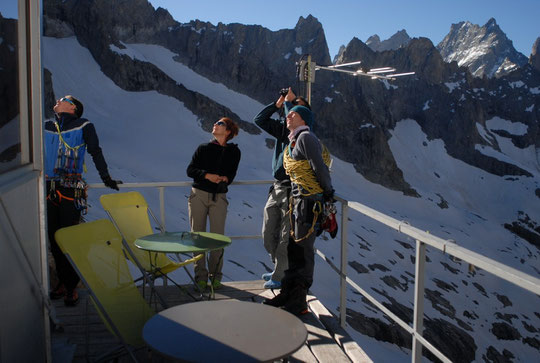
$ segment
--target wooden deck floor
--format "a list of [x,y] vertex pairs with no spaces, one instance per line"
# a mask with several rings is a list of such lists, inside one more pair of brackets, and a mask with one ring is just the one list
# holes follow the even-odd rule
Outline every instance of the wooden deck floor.
[[[93,306],[88,299],[88,292],[82,288],[79,292],[80,302],[76,307],[65,307],[62,300],[53,301],[58,319],[61,323],[61,328],[52,332],[53,362],[86,362],[113,348],[118,345],[118,341],[106,328]],[[337,319],[313,296],[308,296],[310,313],[299,317],[305,324],[308,331],[308,338],[306,343],[285,362],[372,362],[362,350],[339,325]],[[269,290],[262,288],[263,280],[258,281],[226,282],[222,288],[216,292],[215,299],[233,299],[245,301],[261,302],[266,297],[272,297],[273,293]],[[191,298],[175,286],[160,287],[159,290],[169,306],[192,302]],[[164,362],[169,361],[145,350],[136,352],[141,362]],[[122,356],[119,361],[124,362],[131,361],[128,356]],[[195,295],[192,287],[185,287]],[[160,306],[156,306],[156,310],[161,310]]]

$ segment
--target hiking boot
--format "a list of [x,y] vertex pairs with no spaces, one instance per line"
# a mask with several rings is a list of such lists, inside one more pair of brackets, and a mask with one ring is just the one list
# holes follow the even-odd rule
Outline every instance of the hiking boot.
[[212,286],[213,290],[217,290],[221,288],[223,286],[219,280],[213,280],[212,282]]
[[276,307],[280,307],[285,305],[287,302],[287,294],[280,292],[279,294],[272,298],[271,299],[267,298],[263,301],[263,304],[272,306]]
[[300,286],[295,286],[292,290],[289,295],[289,297],[286,302],[283,306],[284,310],[285,310],[293,314],[298,316],[304,314],[308,312],[307,307],[307,289]]
[[76,289],[74,289],[70,291],[67,291],[66,295],[64,298],[64,305],[67,306],[75,306],[78,304],[79,300],[78,293]]
[[196,283],[196,289],[200,291],[200,292],[204,292],[206,289],[208,285],[207,281],[201,280]]
[[56,300],[61,298],[65,296],[67,291],[64,284],[60,283],[59,283],[56,288],[52,291],[51,291],[49,295],[52,300]]
[[273,273],[271,272],[269,273],[265,273],[262,275],[262,279],[265,281],[267,281],[271,280]]
[[307,307],[307,304],[303,306],[304,305],[296,305],[288,304],[284,306],[283,305],[283,309],[288,312],[296,316],[300,316],[308,313],[309,311]]
[[279,281],[275,281],[271,279],[269,280],[263,284],[263,287],[269,289],[277,289],[281,288],[281,282]]

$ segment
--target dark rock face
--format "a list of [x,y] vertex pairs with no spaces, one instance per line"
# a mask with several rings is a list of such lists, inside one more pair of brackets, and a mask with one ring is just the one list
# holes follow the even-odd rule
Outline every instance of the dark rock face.
[[[434,346],[454,362],[470,362],[474,361],[477,347],[472,337],[462,329],[442,319],[425,319],[424,324],[425,328],[424,337],[434,344]],[[361,313],[347,308],[347,322],[356,330],[366,335],[381,341],[389,342],[408,349],[412,349],[412,341],[410,335],[406,332],[398,325],[392,322],[388,323],[382,321],[376,318],[368,317]],[[412,323],[413,315],[412,309],[400,304],[394,299],[382,292],[378,291],[391,302],[384,305],[388,308],[401,319],[408,323]],[[436,362],[436,357],[424,348],[423,355]]]
[[[475,355],[477,348],[473,337],[461,329],[445,320],[439,319],[428,319],[425,323],[425,332],[424,337],[454,362],[471,362],[475,361]],[[429,352],[424,355],[434,361],[437,358]]]
[[483,27],[467,22],[462,22],[452,25],[449,34],[436,46],[447,63],[448,62],[456,61],[460,66],[468,67],[470,71],[474,76],[481,77],[485,76],[489,77],[505,75],[513,71],[527,63],[527,58],[522,54],[516,51],[511,41],[509,40],[496,23],[495,19],[491,18]]
[[514,361],[515,356],[509,351],[505,349],[503,350],[502,354],[495,348],[492,346],[490,346],[487,351],[485,355],[483,355],[484,360],[488,362],[501,363],[509,363]]
[[363,265],[359,263],[356,261],[349,261],[349,266],[350,266],[357,272],[361,274],[364,273],[369,273],[369,269],[368,269]]
[[44,105],[45,119],[49,119],[54,117],[54,113],[53,108],[56,102],[54,92],[53,94],[52,74],[48,69],[44,68],[43,74],[44,92]]
[[535,70],[540,71],[540,36],[539,39],[538,37],[533,45],[531,54],[529,59],[529,63]]
[[517,221],[510,223],[505,223],[504,226],[507,229],[528,242],[534,246],[538,249],[540,249],[540,226],[525,213],[520,211],[518,215]]
[[505,322],[497,322],[492,324],[492,328],[491,330],[493,335],[502,340],[516,340],[521,339],[521,335],[517,329]]

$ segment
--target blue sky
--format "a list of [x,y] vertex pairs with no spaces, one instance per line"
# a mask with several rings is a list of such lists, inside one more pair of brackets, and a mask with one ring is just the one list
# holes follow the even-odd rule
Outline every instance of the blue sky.
[[[384,40],[403,28],[412,37],[428,37],[436,46],[449,31],[451,24],[463,21],[468,21],[483,26],[491,17],[495,18],[501,28],[513,42],[516,49],[528,57],[534,42],[540,35],[540,22],[538,18],[540,11],[540,0],[387,0],[383,1],[347,0],[314,0],[287,7],[284,2],[270,2],[262,0],[149,0],[154,6],[168,9],[174,19],[182,23],[197,19],[217,24],[218,22],[229,23],[256,24],[275,30],[294,27],[300,16],[314,15],[323,25],[332,58],[337,52],[341,44],[346,45],[354,36],[365,42],[370,35],[377,34]],[[6,17],[16,17],[15,0],[3,0],[0,4],[0,12]]]

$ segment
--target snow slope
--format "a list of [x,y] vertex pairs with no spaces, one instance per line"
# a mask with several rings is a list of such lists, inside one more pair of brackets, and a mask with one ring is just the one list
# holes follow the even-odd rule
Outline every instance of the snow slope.
[[[428,140],[414,120],[402,120],[391,133],[390,146],[405,179],[423,197],[411,198],[366,181],[350,164],[334,159],[332,177],[335,189],[342,197],[359,202],[445,239],[453,239],[459,244],[535,276],[540,274],[539,252],[504,228],[502,224],[515,220],[519,209],[526,211],[533,220],[540,221],[540,208],[533,191],[539,187],[538,161],[526,157],[523,163],[536,171],[533,178],[517,177],[512,180],[492,175],[448,156],[441,140]],[[55,95],[73,94],[85,104],[85,117],[94,122],[112,176],[125,182],[188,181],[185,170],[196,147],[212,137],[201,129],[196,117],[176,99],[153,92],[127,92],[118,87],[102,73],[90,54],[75,38],[58,39],[44,37],[43,42],[43,65],[52,72]],[[540,327],[537,297],[480,271],[474,275],[467,272],[468,266],[439,252],[428,250],[427,289],[437,290],[436,279],[443,280],[455,288],[442,292],[455,310],[455,316],[469,323],[478,347],[476,357],[479,361],[489,345],[495,345],[500,352],[506,348],[524,362],[538,356],[538,350],[514,341],[497,341],[490,331],[496,313],[525,315],[532,326]],[[349,267],[348,275],[363,288],[384,301],[389,301],[373,290],[384,291],[405,306],[412,308],[414,285],[414,267],[413,260],[415,241],[353,211],[349,215],[349,260],[369,268],[369,273],[360,273]],[[173,60],[174,53],[155,45],[125,44],[126,49],[111,49],[155,64],[176,81],[225,105],[246,120],[251,120],[263,105],[202,77]],[[259,235],[268,185],[230,188],[226,233],[232,235]],[[271,264],[260,240],[235,240],[225,253],[224,280],[258,280]],[[271,180],[271,150],[265,146],[266,134],[250,135],[242,131],[234,140],[243,152],[236,180]],[[321,260],[317,259],[315,282],[310,291],[337,315],[339,300],[339,277]],[[168,188],[165,193],[168,230],[188,230],[187,205],[188,188]],[[352,335],[374,361],[410,361],[410,351],[371,338],[349,329]],[[382,314],[366,306],[358,295],[348,290],[348,308],[385,321]],[[338,265],[340,257],[339,241],[319,239],[316,246]],[[98,196],[110,190],[90,190],[88,220],[106,217],[99,204]],[[426,316],[456,322],[443,314],[426,299]],[[153,209],[158,211],[158,193],[154,190],[142,190]],[[87,181],[93,183],[101,181],[89,160]],[[507,144],[501,151],[509,159],[520,157],[519,153]],[[512,306],[503,306],[495,296],[504,292],[513,302]],[[401,284],[392,287],[380,280],[391,273]],[[532,334],[518,324],[514,324],[524,337]],[[187,283],[186,275],[181,271],[174,278]],[[467,321],[463,312],[473,312],[477,318]],[[450,273],[445,266],[453,266],[458,272]],[[444,198],[449,208],[438,207]],[[373,267],[377,263],[392,271]],[[474,283],[484,286],[483,293]]]

